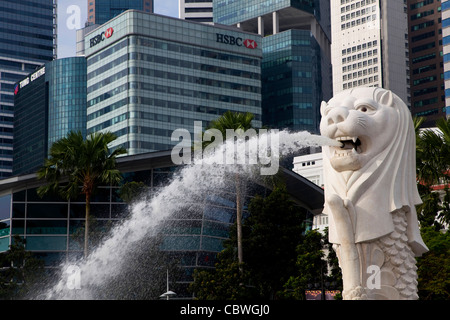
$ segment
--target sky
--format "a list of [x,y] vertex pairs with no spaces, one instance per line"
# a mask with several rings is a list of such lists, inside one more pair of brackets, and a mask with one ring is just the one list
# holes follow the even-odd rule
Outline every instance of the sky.
[[[76,55],[76,30],[83,27],[87,19],[87,0],[59,0],[57,12],[58,16],[57,45],[58,46],[57,53],[58,58],[71,57]],[[178,0],[154,0],[154,13],[175,17],[178,17]]]

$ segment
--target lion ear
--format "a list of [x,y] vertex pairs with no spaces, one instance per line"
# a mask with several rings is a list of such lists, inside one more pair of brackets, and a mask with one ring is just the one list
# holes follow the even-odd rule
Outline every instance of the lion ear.
[[324,101],[321,102],[320,110],[322,117],[325,113],[325,108],[327,107],[327,103]]
[[[387,91],[382,92],[378,95],[377,100],[380,104],[389,106],[393,106],[394,98],[392,92],[389,90],[385,90]],[[381,98],[380,96],[381,94]]]

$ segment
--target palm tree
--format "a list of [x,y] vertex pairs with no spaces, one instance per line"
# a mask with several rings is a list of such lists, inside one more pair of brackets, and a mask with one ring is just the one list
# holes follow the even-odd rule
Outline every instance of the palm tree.
[[428,129],[423,130],[419,133],[418,126],[424,119],[418,118],[415,123],[416,127],[417,162],[417,172],[418,180],[423,184],[429,187],[433,185],[441,183],[443,179],[447,183],[450,177],[448,172],[450,168],[450,121],[443,118],[437,120],[436,124],[439,131]]
[[41,197],[50,192],[56,193],[68,200],[84,193],[86,202],[84,252],[86,258],[88,254],[88,239],[91,197],[97,186],[101,184],[116,184],[120,182],[122,178],[120,171],[116,167],[116,157],[127,152],[125,149],[120,147],[111,152],[108,147],[108,144],[115,140],[116,136],[110,132],[102,133],[95,133],[90,135],[84,140],[82,133],[72,131],[67,136],[53,143],[50,149],[49,156],[45,161],[44,165],[38,170],[37,175],[39,179],[47,179],[47,184],[38,188],[37,192]]
[[[231,129],[236,130],[241,129],[245,132],[249,129],[253,128],[252,123],[254,116],[253,114],[248,112],[244,113],[226,111],[222,116],[215,120],[211,121],[209,125],[206,129],[215,129],[219,130],[224,138],[226,137],[226,130]],[[241,180],[238,173],[235,174],[236,198],[236,212],[237,234],[237,238],[238,260],[241,272],[242,272],[243,255],[242,242],[242,210],[243,204],[242,199]],[[202,146],[204,149],[210,142],[204,142]]]
[[[450,120],[443,118],[437,120],[436,125],[439,130],[426,129],[419,132],[418,128],[423,121],[423,118],[415,119],[417,152],[417,171],[418,187],[423,203],[418,206],[419,220],[426,225],[439,225],[436,219],[436,215],[444,221],[448,223],[450,220],[450,214],[448,206],[449,194],[448,185],[450,181]],[[444,196],[442,197],[439,193],[432,188],[436,185],[444,185]]]

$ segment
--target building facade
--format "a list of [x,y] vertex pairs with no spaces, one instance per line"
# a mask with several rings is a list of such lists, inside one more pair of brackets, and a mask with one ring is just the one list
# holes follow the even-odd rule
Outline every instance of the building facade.
[[14,126],[13,175],[34,172],[38,167],[42,166],[52,143],[66,136],[69,131],[81,131],[84,136],[86,135],[86,61],[84,57],[73,57],[69,58],[59,59],[47,63],[42,67],[19,81],[15,85],[14,108],[15,112]]
[[442,30],[443,52],[444,79],[445,109],[445,116],[448,118],[450,115],[450,1],[446,0],[443,0],[441,8],[442,10],[441,14],[442,16]]
[[320,118],[320,102],[332,98],[332,88],[330,48],[331,33],[330,28],[330,2],[325,0],[315,1],[294,1],[290,0],[272,1],[239,1],[219,0],[213,2],[213,8],[214,22],[238,27],[242,30],[260,34],[264,37],[262,42],[263,56],[262,72],[263,124],[275,128],[288,128],[294,130],[305,130],[318,133]]
[[[293,164],[294,166],[292,170],[298,174],[312,182],[322,188],[324,187],[323,166],[323,156],[321,152],[316,152],[310,154],[294,157]],[[328,215],[324,213],[321,213],[314,216],[312,222],[312,229],[321,231],[322,233],[328,226]]]
[[[77,231],[84,225],[85,209],[85,199],[81,197],[67,201],[51,194],[42,198],[37,195],[36,190],[44,181],[36,179],[35,173],[7,178],[0,182],[0,253],[8,250],[13,235],[18,235],[26,239],[26,249],[45,262],[46,268],[56,268],[63,262],[83,258],[83,242],[76,237]],[[180,263],[183,271],[179,278],[170,280],[178,282],[177,297],[191,297],[187,289],[193,278],[193,270],[199,268],[214,268],[217,255],[224,248],[223,243],[229,236],[230,228],[235,221],[236,211],[236,197],[233,190],[226,190],[210,190],[204,194],[204,199],[192,204],[186,199],[188,208],[164,221],[161,230],[162,240],[159,249],[164,251]],[[142,182],[147,186],[149,195],[153,194],[167,183],[178,169],[172,163],[169,151],[157,152],[123,157],[117,160],[117,164],[124,177],[123,182],[131,181]],[[100,187],[91,204],[91,213],[96,219],[96,224],[101,230],[127,217],[129,213],[128,205],[119,197],[119,186]],[[292,198],[308,215],[308,219],[320,212],[323,206],[323,190],[302,177],[282,168],[281,173]],[[248,191],[243,214],[247,214],[246,207],[251,198],[257,194],[264,196],[266,187],[249,182]]]
[[426,117],[422,127],[434,127],[437,119],[445,117],[445,94],[444,81],[443,42],[441,16],[441,8],[445,4],[435,0],[408,0],[408,21],[410,53],[409,59],[410,63],[411,81],[411,111],[413,115]]
[[113,146],[121,145],[126,148],[130,155],[146,152],[172,149],[180,140],[172,141],[171,136],[175,129],[182,128],[194,133],[194,121],[202,121],[204,126],[228,110],[254,113],[254,127],[261,127],[261,57],[260,36],[244,32],[234,28],[214,26],[131,10],[122,14],[88,34],[85,39],[85,53],[87,60],[87,132],[111,131],[118,136]]
[[179,0],[179,18],[181,19],[194,21],[198,22],[211,23],[213,22],[213,0]]
[[88,0],[88,24],[96,24],[100,25],[105,23],[125,11],[130,9],[141,10],[148,13],[153,13],[154,7],[153,0]]
[[41,66],[45,62],[50,61],[56,57],[56,0],[33,0],[18,2],[7,0],[0,0],[0,118],[0,179],[12,175],[13,150],[14,90],[15,83]]
[[13,161],[13,174],[30,171],[42,165],[47,153],[48,143],[47,139],[48,133],[47,122],[48,124],[48,92],[45,77],[45,66],[23,79],[15,85],[14,108],[14,138]]
[[405,1],[363,0],[337,0],[331,2],[332,58],[333,70],[333,90],[334,94],[346,89],[361,86],[376,86],[388,89],[397,94],[405,103],[410,104],[409,79],[409,65],[407,5]]

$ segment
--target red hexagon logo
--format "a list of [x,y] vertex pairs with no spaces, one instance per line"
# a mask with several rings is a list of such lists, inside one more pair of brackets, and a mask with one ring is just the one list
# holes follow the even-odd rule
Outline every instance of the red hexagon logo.
[[253,40],[249,39],[245,39],[243,42],[244,46],[247,48],[252,49],[256,49],[257,47],[257,42]]
[[113,34],[114,31],[112,27],[108,28],[105,32],[105,36],[106,38],[110,38]]

